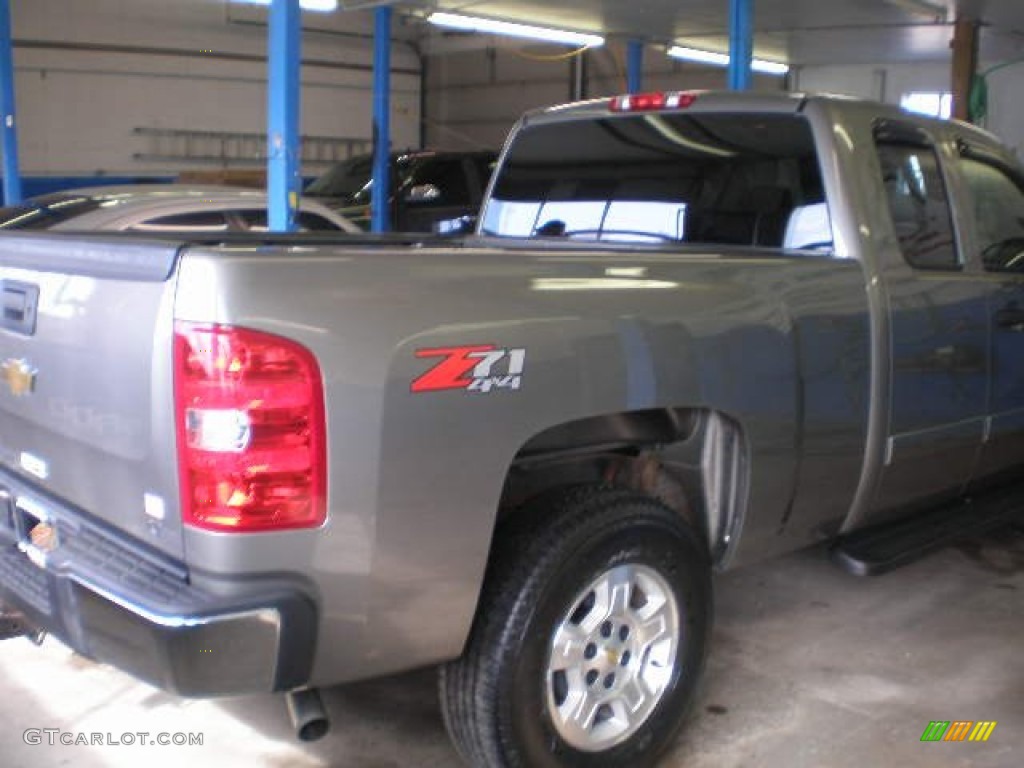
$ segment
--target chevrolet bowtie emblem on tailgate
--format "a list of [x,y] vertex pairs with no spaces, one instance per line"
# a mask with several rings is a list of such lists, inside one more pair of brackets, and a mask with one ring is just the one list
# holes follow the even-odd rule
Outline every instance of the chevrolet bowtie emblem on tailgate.
[[31,393],[34,389],[37,374],[37,370],[24,360],[10,358],[0,363],[0,376],[14,396],[20,396]]
[[50,523],[40,522],[33,527],[29,532],[29,537],[32,544],[34,546],[43,553],[49,553],[54,551],[58,544],[57,530]]

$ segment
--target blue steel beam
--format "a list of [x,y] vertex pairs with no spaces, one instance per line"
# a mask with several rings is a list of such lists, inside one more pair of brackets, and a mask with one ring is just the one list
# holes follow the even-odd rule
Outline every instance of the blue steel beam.
[[630,40],[627,44],[627,91],[630,93],[639,93],[642,89],[643,63],[643,42],[636,40]]
[[390,69],[391,65],[390,51],[392,11],[391,6],[382,6],[375,10],[374,66],[373,75],[373,122],[372,131],[374,150],[371,195],[371,232],[387,232],[391,229],[389,195],[390,187]]
[[295,230],[295,216],[301,191],[299,131],[301,44],[301,12],[299,0],[272,0],[269,19],[268,95],[268,227],[271,232],[288,232]]
[[16,110],[12,45],[9,0],[0,0],[0,120],[2,124],[2,163],[4,204],[9,205],[20,203],[22,199],[21,179],[18,158],[18,147],[16,125]]
[[751,65],[753,53],[753,0],[730,0],[730,57],[728,71],[728,83],[730,90],[749,90],[751,83]]

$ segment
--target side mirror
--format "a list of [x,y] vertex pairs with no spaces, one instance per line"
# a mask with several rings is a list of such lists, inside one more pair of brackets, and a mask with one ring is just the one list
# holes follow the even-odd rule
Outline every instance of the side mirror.
[[427,183],[415,185],[407,189],[404,194],[403,198],[405,202],[413,204],[435,202],[441,199],[442,195],[440,188],[436,185]]

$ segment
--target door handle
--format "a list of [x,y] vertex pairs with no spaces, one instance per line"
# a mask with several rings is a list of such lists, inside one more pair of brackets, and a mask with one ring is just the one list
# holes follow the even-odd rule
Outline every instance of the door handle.
[[1024,310],[1014,304],[1005,307],[997,311],[995,316],[997,327],[1018,332],[1024,332]]

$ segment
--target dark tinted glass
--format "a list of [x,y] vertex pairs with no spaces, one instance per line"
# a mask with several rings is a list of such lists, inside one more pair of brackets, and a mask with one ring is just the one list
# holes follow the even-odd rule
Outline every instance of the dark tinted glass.
[[438,205],[468,205],[472,200],[462,159],[433,159],[424,161],[416,165],[405,185],[409,188],[420,185],[431,185],[437,188],[439,195],[433,202]]
[[356,198],[361,192],[368,196],[372,170],[372,156],[357,156],[334,166],[311,183],[306,189],[304,194],[315,196],[350,198]]
[[985,268],[992,271],[1024,271],[1024,193],[1020,180],[998,166],[974,159],[964,158],[961,162],[964,175],[971,190],[978,243]]
[[[298,231],[338,231],[339,227],[329,220],[320,215],[306,211],[299,211],[296,217]],[[266,209],[248,209],[236,211],[237,215],[241,218],[246,230],[264,232],[268,231],[268,218]]]
[[481,191],[485,191],[490,179],[490,178],[496,164],[496,156],[486,155],[479,155],[474,157],[472,161],[478,176]]
[[63,222],[98,209],[103,201],[70,193],[56,193],[29,199],[25,204],[0,208],[0,229],[36,230],[49,228]]
[[926,269],[954,269],[960,266],[957,250],[949,201],[935,151],[930,148],[913,144],[891,143],[880,141],[877,148],[887,200],[897,238],[904,258],[912,267]]
[[535,126],[521,131],[500,174],[493,198],[485,210],[483,229],[488,234],[519,237],[554,237],[641,242],[685,242],[818,249],[831,249],[832,237],[817,155],[809,125],[801,115],[760,115],[651,113]]
[[[339,227],[329,220],[318,214],[311,213],[307,211],[299,211],[296,218],[297,227],[299,231],[338,231]],[[251,231],[264,232],[268,231],[268,218],[266,209],[248,209],[235,211],[241,219],[246,230]]]
[[299,228],[304,231],[338,231],[339,227],[329,220],[317,214],[302,211],[298,213],[297,221]]

